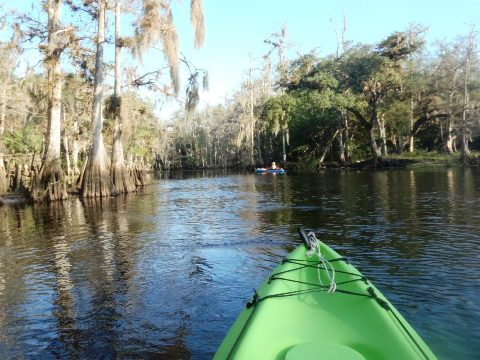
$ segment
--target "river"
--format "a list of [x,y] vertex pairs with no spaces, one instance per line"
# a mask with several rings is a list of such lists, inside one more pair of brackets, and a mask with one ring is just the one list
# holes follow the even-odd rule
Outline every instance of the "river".
[[99,201],[81,201],[74,197],[59,206],[0,206],[0,358],[90,358],[210,359],[253,291],[284,256],[301,242],[295,230],[299,225],[315,231],[319,238],[347,257],[386,295],[441,359],[478,359],[480,331],[480,168],[431,168],[381,171],[332,171],[311,175],[261,175],[220,172],[168,173],[135,195]]

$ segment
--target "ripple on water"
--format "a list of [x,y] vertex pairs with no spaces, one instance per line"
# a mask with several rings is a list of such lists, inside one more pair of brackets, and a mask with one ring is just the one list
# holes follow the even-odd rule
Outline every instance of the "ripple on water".
[[299,225],[314,230],[320,238],[345,255],[386,294],[441,358],[475,359],[480,331],[478,260],[480,256],[478,185],[478,171],[417,171],[361,172],[327,172],[313,176],[288,175],[280,177],[216,174],[198,176],[192,173],[160,181],[134,196],[106,200],[100,204],[72,199],[59,208],[8,208],[0,224],[0,355],[4,358],[43,358],[96,357],[209,359],[252,293],[282,258],[300,243],[295,229]]

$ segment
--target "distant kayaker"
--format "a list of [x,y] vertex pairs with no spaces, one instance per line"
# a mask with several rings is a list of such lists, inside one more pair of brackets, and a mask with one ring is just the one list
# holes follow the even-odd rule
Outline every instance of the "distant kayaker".
[[278,169],[277,168],[276,162],[272,162],[271,169],[276,170],[274,169]]

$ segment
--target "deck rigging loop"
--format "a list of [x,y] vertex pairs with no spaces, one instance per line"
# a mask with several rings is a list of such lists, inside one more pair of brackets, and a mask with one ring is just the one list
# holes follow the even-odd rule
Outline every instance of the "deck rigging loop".
[[[323,256],[321,252],[321,244],[316,237],[314,232],[310,232],[306,235],[309,242],[310,248],[307,252],[307,257],[310,258],[316,255],[323,266],[325,270],[324,272],[328,278],[329,284],[328,283],[329,288],[328,292],[335,292],[337,286],[335,282],[335,270],[333,266],[328,259]],[[321,274],[320,267],[317,267],[317,274],[319,282],[323,286],[323,282],[321,278]]]

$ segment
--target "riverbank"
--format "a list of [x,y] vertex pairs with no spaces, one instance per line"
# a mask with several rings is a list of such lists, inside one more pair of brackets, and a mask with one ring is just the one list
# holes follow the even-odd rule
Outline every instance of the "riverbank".
[[359,160],[348,164],[343,164],[336,162],[324,162],[319,164],[317,160],[311,160],[298,163],[289,164],[289,168],[298,172],[316,172],[327,169],[388,169],[403,168],[421,166],[476,166],[480,165],[480,152],[472,152],[471,158],[466,163],[462,160],[460,154],[447,154],[436,152],[416,152],[414,153],[392,154],[385,157],[374,159]]
[[[480,166],[480,152],[472,152],[472,157],[467,163],[463,162],[459,154],[447,154],[436,152],[414,152],[416,153],[393,154],[382,158],[357,161],[346,165],[334,162],[326,162],[319,164],[317,160],[311,160],[298,163],[289,163],[286,168],[288,172],[305,173],[316,173],[328,169],[378,170],[385,169],[393,169],[423,166]],[[32,202],[27,193],[19,192],[4,194],[0,196],[0,206],[5,205],[27,204]],[[69,195],[74,197],[79,195],[75,189],[68,190]],[[235,171],[241,169],[231,169]]]

